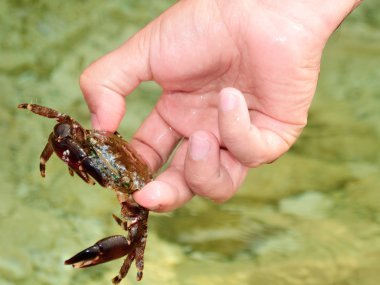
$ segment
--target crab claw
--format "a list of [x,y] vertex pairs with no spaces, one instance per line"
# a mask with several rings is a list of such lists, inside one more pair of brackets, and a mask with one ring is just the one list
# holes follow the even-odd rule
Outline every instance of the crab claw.
[[65,265],[71,265],[75,268],[80,268],[89,267],[116,259],[122,257],[126,255],[130,252],[132,248],[128,243],[127,238],[121,235],[115,235],[100,240],[93,245],[82,251],[78,253],[69,259],[64,262]]

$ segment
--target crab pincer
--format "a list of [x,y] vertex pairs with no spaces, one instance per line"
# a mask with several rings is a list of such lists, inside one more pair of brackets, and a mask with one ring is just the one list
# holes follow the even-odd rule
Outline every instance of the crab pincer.
[[126,237],[121,235],[115,235],[100,240],[93,245],[83,250],[64,262],[66,266],[67,265],[71,265],[75,268],[81,268],[93,266],[99,264],[123,257],[129,253],[132,249]]

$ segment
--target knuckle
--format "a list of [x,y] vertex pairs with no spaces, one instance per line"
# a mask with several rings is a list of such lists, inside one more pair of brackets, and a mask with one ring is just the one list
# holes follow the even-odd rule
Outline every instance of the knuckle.
[[201,175],[193,173],[189,175],[187,175],[186,179],[189,186],[192,190],[198,190],[202,191],[202,189],[204,189],[208,188],[208,184],[210,184],[210,178],[205,176],[206,175]]
[[230,142],[226,143],[226,148],[236,160],[245,166],[251,168],[255,168],[260,166],[271,162],[278,158],[278,153],[269,148],[261,146],[263,145],[250,143],[249,141],[236,140],[232,143]]
[[214,185],[219,175],[219,169],[216,164],[211,163],[207,165],[202,164],[201,166],[196,164],[188,163],[185,172],[185,176],[186,182],[191,189],[198,193],[208,189],[213,183]]
[[215,178],[211,176],[203,175],[204,174],[199,175],[193,173],[193,174],[186,177],[186,181],[188,185],[192,192],[200,196],[208,197],[210,193],[213,189],[216,183]]
[[227,127],[229,128],[221,129],[221,136],[224,143],[229,144],[242,144],[246,143],[244,134],[239,130],[236,128],[235,128]]
[[82,91],[84,91],[88,90],[91,86],[91,79],[89,68],[85,69],[80,76],[79,80],[79,84]]
[[234,187],[229,183],[220,175],[217,172],[212,175],[207,176],[205,175],[201,175],[188,177],[187,182],[189,187],[193,193],[199,196],[208,198],[217,203],[222,203],[226,201],[231,198],[234,192]]
[[245,166],[251,168],[256,168],[266,163],[266,161],[264,157],[253,157],[249,159],[248,160],[246,156],[239,161]]
[[265,164],[269,164],[273,162],[278,159],[278,156],[276,155],[264,153],[260,154],[258,154],[255,152],[254,152],[249,155],[246,154],[241,156],[241,158],[239,161],[245,166],[251,168],[256,168],[260,166]]
[[232,198],[233,194],[230,194],[230,192],[226,193],[222,194],[224,195],[219,195],[221,196],[217,198],[212,200],[214,203],[219,204],[225,203],[227,201]]

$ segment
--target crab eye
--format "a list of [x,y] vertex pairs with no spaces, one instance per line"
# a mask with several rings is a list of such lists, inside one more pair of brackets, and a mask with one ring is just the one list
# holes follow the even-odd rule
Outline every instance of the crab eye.
[[64,123],[61,124],[57,124],[54,128],[54,133],[56,137],[64,138],[70,136],[71,125]]

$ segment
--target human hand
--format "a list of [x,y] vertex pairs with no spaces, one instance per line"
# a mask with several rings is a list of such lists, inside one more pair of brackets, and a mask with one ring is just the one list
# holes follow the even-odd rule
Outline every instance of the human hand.
[[154,80],[162,87],[163,92],[155,107],[134,136],[132,143],[154,172],[166,162],[178,143],[182,139],[181,143],[167,169],[140,191],[134,194],[135,200],[141,205],[156,211],[168,211],[179,207],[191,199],[194,194],[204,196],[218,202],[225,201],[233,195],[243,181],[249,168],[273,161],[289,149],[301,132],[307,121],[307,113],[316,87],[323,48],[328,38],[344,18],[359,2],[354,0],[334,3],[328,0],[274,2],[254,0],[229,1],[203,0],[184,0],[177,3],[117,49],[92,64],[81,76],[81,87],[92,114],[92,122],[95,129],[115,131],[125,113],[125,97],[143,81]]

